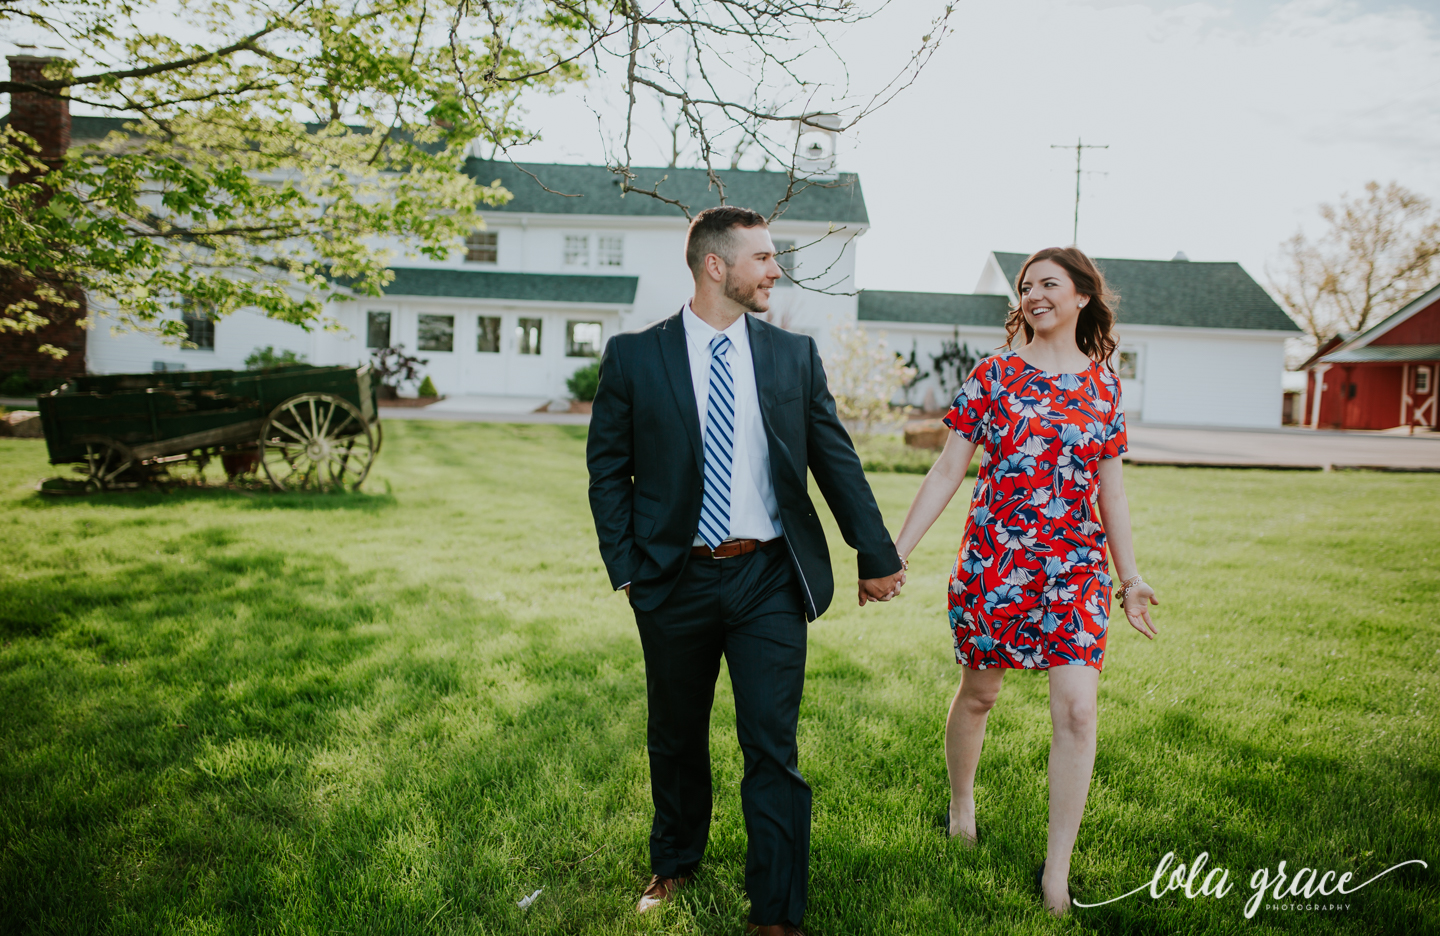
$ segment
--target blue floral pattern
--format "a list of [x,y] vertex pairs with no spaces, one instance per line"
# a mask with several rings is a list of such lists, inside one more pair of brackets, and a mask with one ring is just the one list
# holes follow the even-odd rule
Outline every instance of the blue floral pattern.
[[1098,520],[1098,463],[1128,450],[1119,383],[1114,374],[1096,362],[1081,374],[1051,374],[1032,367],[1011,350],[982,360],[963,385],[944,423],[981,447],[980,466],[962,546],[950,576],[949,613],[957,663],[979,669],[995,667],[1043,669],[1058,665],[1085,665],[1102,669],[1112,588],[1104,532]]

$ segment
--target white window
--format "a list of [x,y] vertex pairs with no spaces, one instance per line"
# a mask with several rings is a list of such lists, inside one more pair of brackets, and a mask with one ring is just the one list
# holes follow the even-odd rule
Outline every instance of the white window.
[[477,321],[477,352],[488,353],[499,353],[501,349],[501,318],[497,316],[478,316]]
[[492,231],[475,231],[466,237],[466,261],[480,263],[495,263],[498,259],[498,232]]
[[596,266],[616,268],[624,266],[623,237],[618,235],[603,235],[597,237]]
[[541,355],[541,343],[543,320],[539,318],[519,318],[516,330],[516,349],[518,354],[525,355]]
[[213,351],[215,347],[215,318],[213,312],[213,304],[206,302],[193,300],[186,297],[182,311],[182,317],[186,330],[186,341],[192,349]]
[[1421,366],[1416,370],[1415,389],[1416,394],[1428,395],[1431,391],[1431,368],[1427,366]]
[[1138,351],[1130,350],[1123,350],[1118,353],[1117,374],[1121,379],[1136,379],[1138,374]]
[[444,315],[422,314],[418,316],[417,343],[418,349],[422,351],[433,351],[452,352],[454,345],[454,316]]
[[788,287],[794,285],[793,280],[796,268],[795,263],[796,257],[795,248],[796,244],[794,240],[773,240],[776,253],[776,262],[785,274],[777,282],[777,287]]
[[567,356],[576,357],[598,357],[601,351],[603,332],[602,323],[570,320],[567,324]]
[[564,235],[563,264],[568,267],[589,267],[590,261],[589,244],[590,240],[589,235]]
[[391,343],[391,311],[367,311],[367,348],[374,349],[388,348]]

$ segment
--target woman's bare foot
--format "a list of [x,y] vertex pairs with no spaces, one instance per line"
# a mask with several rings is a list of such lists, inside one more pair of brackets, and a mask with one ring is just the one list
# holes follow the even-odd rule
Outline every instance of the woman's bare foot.
[[1056,880],[1057,876],[1051,874],[1047,865],[1041,884],[1042,888],[1043,902],[1046,910],[1052,915],[1058,917],[1064,916],[1070,911],[1071,899],[1067,880],[1063,878]]
[[967,800],[951,800],[948,815],[948,830],[950,838],[960,838],[967,844],[972,846],[977,843],[977,836],[974,801],[972,797]]

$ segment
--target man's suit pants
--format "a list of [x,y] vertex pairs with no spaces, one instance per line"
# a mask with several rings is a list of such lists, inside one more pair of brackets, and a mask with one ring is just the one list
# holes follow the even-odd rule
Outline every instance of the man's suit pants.
[[736,706],[737,733],[744,760],[741,800],[747,835],[746,890],[751,902],[750,921],[757,924],[800,923],[806,905],[812,791],[797,769],[796,729],[804,678],[807,628],[798,579],[783,541],[777,540],[748,554],[724,559],[691,558],[669,597],[654,612],[635,611],[646,662],[648,709],[648,746],[655,813],[650,842],[652,872],[669,878],[692,874],[704,854],[712,811],[709,723],[721,655],[727,660]]

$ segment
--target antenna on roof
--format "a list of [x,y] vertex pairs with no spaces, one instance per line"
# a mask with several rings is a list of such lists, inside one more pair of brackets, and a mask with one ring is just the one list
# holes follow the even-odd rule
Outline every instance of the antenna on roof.
[[1081,178],[1082,172],[1081,167],[1082,153],[1084,149],[1107,149],[1109,145],[1085,145],[1078,136],[1077,143],[1072,147],[1067,144],[1063,145],[1052,145],[1051,148],[1062,149],[1074,149],[1076,154],[1076,181],[1074,219],[1074,223],[1072,231],[1072,246],[1078,246],[1078,220],[1081,190]]

